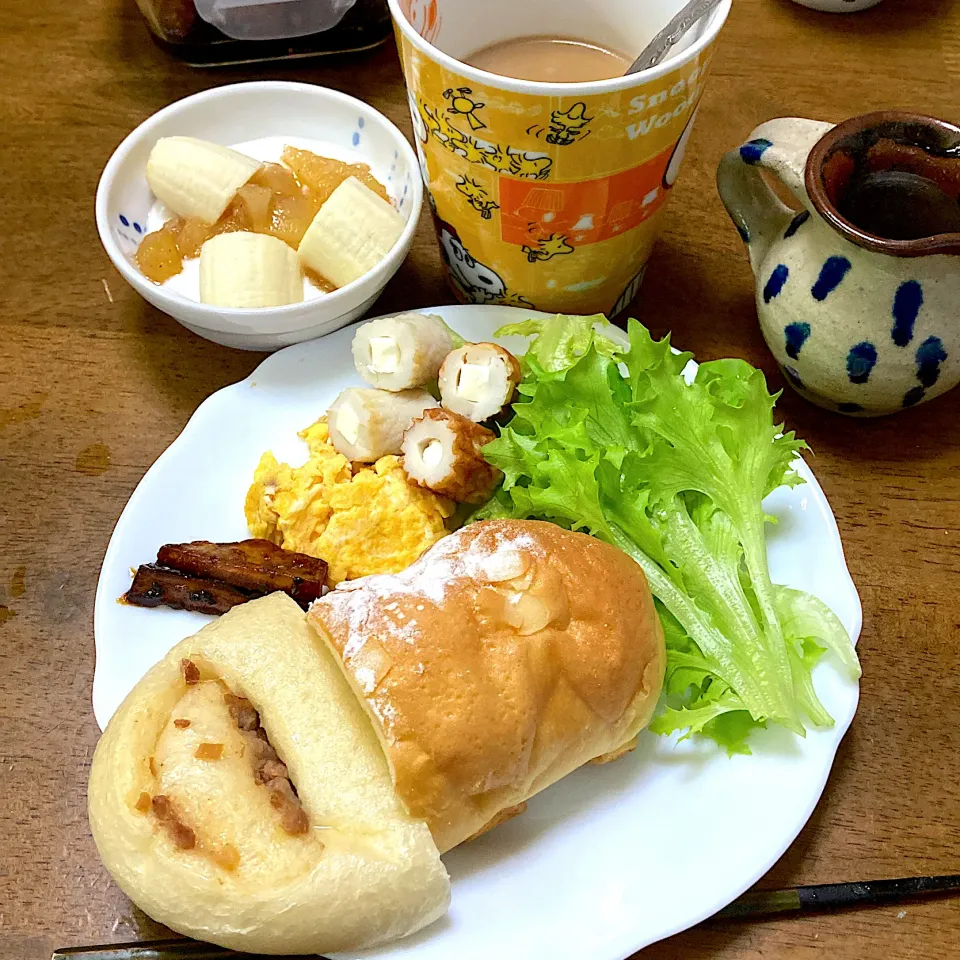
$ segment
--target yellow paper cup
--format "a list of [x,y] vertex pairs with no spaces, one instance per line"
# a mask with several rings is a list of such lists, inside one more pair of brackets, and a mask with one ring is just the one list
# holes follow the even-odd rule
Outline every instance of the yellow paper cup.
[[502,77],[467,65],[460,60],[488,44],[523,36],[548,35],[573,37],[636,55],[682,5],[682,0],[606,0],[588,5],[570,0],[389,0],[407,85],[419,159],[450,284],[461,301],[530,307],[553,312],[614,315],[625,308],[638,290],[695,118],[715,40],[730,10],[730,0],[725,0],[687,36],[661,65],[635,75],[585,83],[545,83]]

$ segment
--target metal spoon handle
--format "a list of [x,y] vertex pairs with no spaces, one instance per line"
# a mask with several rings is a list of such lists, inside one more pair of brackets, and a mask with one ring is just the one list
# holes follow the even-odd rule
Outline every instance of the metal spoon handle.
[[690,0],[648,44],[627,71],[625,75],[633,74],[656,65],[662,61],[668,52],[695,23],[718,6],[721,0]]

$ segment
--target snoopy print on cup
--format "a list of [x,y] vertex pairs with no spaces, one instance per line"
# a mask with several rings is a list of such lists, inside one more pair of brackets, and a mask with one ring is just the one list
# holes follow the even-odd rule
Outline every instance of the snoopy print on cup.
[[466,301],[474,303],[493,303],[510,306],[531,307],[531,303],[521,296],[508,292],[504,281],[492,268],[476,260],[466,248],[454,227],[436,217],[436,226],[441,252],[453,283]]

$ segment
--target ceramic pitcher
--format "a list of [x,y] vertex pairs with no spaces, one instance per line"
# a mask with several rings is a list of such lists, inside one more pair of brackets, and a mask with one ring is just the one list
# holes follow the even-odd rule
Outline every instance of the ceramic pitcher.
[[[960,377],[960,127],[910,113],[883,112],[854,118],[838,125],[801,118],[779,118],[758,126],[744,144],[723,157],[717,175],[721,198],[747,246],[756,281],[756,301],[762,333],[792,386],[810,401],[840,413],[863,416],[888,414],[930,399],[955,386]],[[763,178],[763,169],[776,176],[801,204],[799,212],[783,204]]]

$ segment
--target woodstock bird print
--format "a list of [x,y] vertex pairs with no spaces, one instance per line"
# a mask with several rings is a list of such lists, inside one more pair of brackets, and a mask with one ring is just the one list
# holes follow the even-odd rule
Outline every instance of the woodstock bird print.
[[456,90],[448,89],[443,92],[443,97],[450,101],[449,112],[455,114],[464,116],[472,130],[484,129],[487,125],[476,115],[476,111],[486,105],[484,102],[476,102],[470,99],[472,88],[462,87]]
[[586,116],[586,105],[579,101],[570,106],[567,111],[554,110],[551,114],[549,131],[545,138],[547,143],[562,146],[570,145],[587,135],[587,127],[593,118]]

